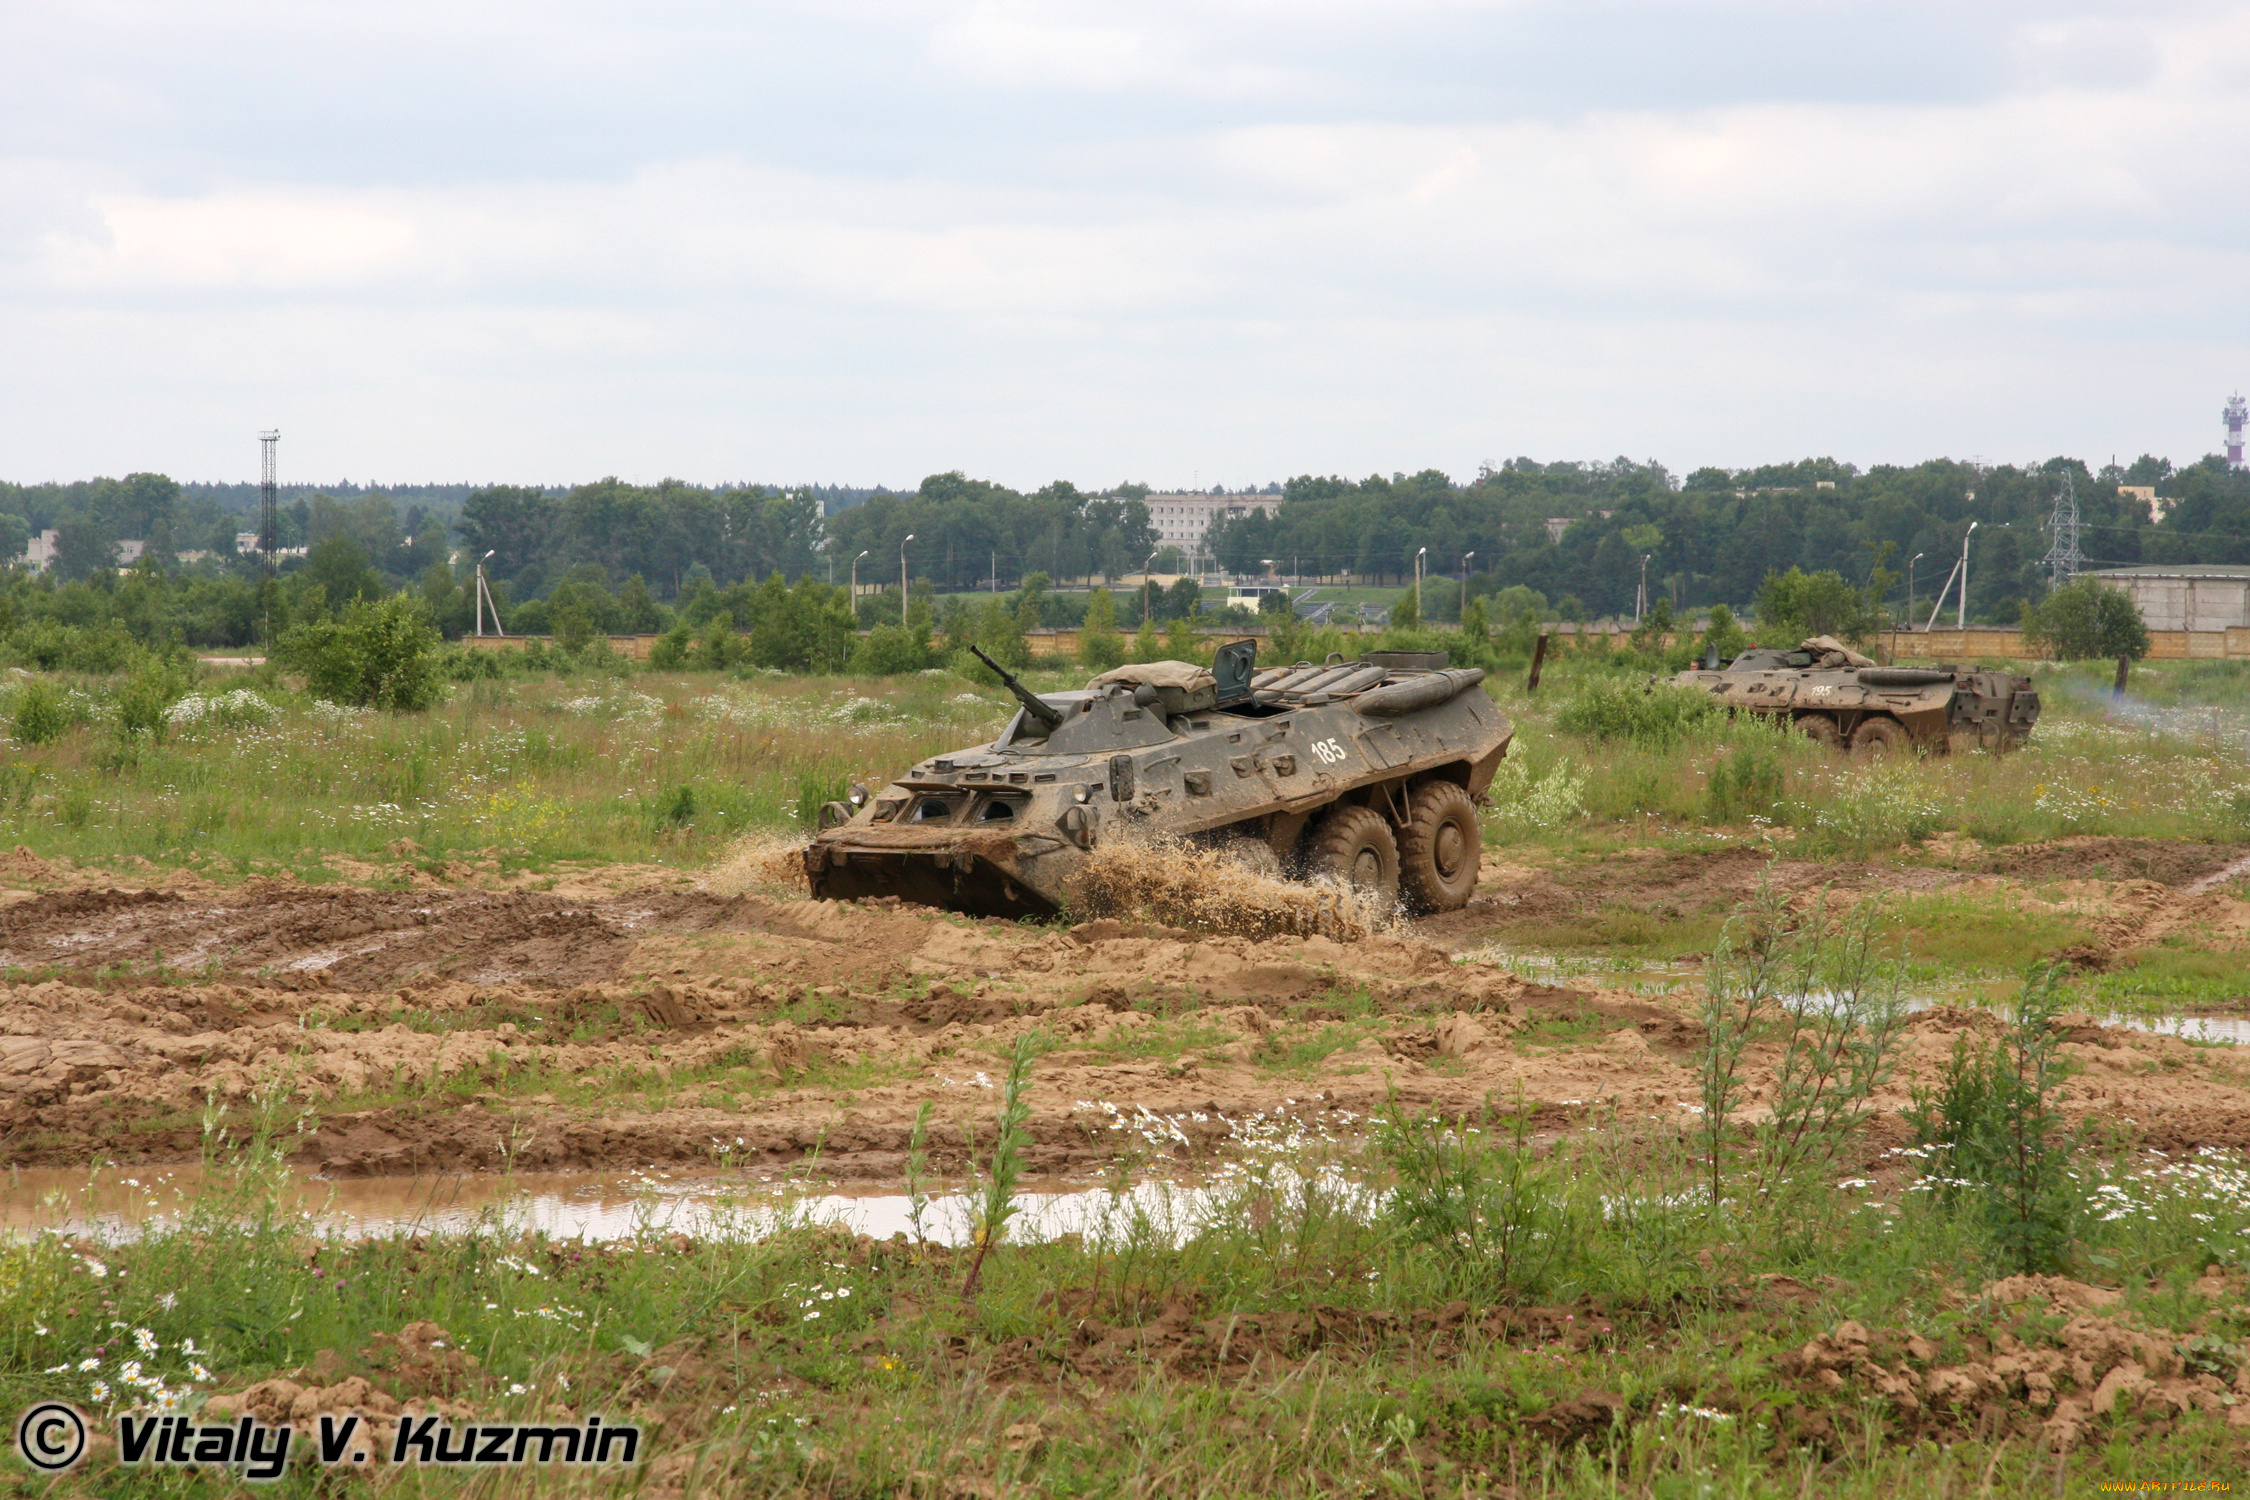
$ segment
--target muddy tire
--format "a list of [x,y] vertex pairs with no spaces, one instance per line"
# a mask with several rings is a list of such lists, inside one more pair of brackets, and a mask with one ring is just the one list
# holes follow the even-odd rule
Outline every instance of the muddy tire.
[[1802,716],[1797,722],[1798,729],[1815,744],[1825,749],[1838,750],[1843,749],[1843,738],[1840,730],[1833,718],[1825,714],[1814,713]]
[[1408,907],[1419,914],[1459,910],[1476,891],[1481,853],[1481,827],[1474,802],[1465,790],[1452,782],[1427,782],[1413,792],[1406,821],[1397,831],[1399,884]]
[[1329,877],[1368,891],[1387,901],[1396,898],[1399,885],[1399,847],[1389,824],[1372,809],[1346,805],[1330,811],[1313,827],[1305,848],[1305,866],[1308,877]]
[[1912,740],[1905,727],[1890,718],[1874,717],[1863,721],[1854,732],[1851,741],[1851,752],[1855,758],[1866,760],[1884,759],[1909,754],[1912,748]]

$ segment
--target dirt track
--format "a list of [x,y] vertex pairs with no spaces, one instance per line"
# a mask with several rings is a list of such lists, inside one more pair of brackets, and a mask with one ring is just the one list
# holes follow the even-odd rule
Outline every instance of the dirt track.
[[[239,1108],[263,1085],[282,1082],[318,1112],[302,1156],[334,1174],[736,1161],[788,1165],[815,1148],[837,1176],[895,1177],[917,1105],[936,1100],[940,1157],[970,1120],[988,1130],[993,1096],[978,1084],[1018,1033],[1045,1033],[1034,1093],[1037,1168],[1091,1167],[1112,1160],[1122,1140],[1100,1103],[1169,1116],[1199,1145],[1256,1111],[1367,1114],[1387,1097],[1460,1109],[1521,1089],[1544,1129],[1606,1119],[1677,1122],[1695,1095],[1693,998],[1537,985],[1454,954],[1480,947],[1495,919],[1533,902],[1561,917],[1598,900],[1675,912],[1731,901],[1755,882],[1763,862],[1740,851],[1634,859],[1564,880],[1497,868],[1473,908],[1398,937],[1249,940],[1098,921],[1061,933],[879,904],[845,906],[665,883],[615,890],[633,871],[537,890],[210,884],[186,875],[148,883],[55,871],[23,856],[0,862],[0,879],[29,888],[0,910],[0,966],[28,978],[0,987],[0,1156],[19,1165],[191,1159],[207,1096]],[[1979,857],[1954,868],[1781,866],[1790,885],[2049,883],[2016,895],[2083,918],[2091,945],[2110,952],[2185,926],[2240,934],[2250,907],[2222,891],[2184,893],[2242,851],[2094,847],[2092,842],[2012,852],[2020,878]],[[2069,1108],[2132,1123],[2156,1146],[2250,1145],[2250,1098],[2227,1053],[2080,1022]],[[1909,1057],[1885,1102],[1894,1107],[1981,1014],[1947,1009],[1916,1018]]]

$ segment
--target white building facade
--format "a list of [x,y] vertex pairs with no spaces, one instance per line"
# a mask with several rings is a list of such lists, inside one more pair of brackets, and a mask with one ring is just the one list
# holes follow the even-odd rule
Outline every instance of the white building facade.
[[1280,496],[1245,494],[1236,495],[1181,492],[1148,495],[1145,502],[1159,546],[1178,547],[1192,568],[1198,560],[1208,559],[1207,534],[1222,521],[1254,513],[1267,514],[1278,508]]

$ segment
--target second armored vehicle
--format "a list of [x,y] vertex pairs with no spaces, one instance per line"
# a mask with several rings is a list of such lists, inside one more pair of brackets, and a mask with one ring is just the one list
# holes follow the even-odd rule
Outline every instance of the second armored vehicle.
[[1384,653],[1256,671],[1254,641],[1221,647],[1211,668],[1169,661],[1118,668],[1073,691],[1037,695],[1001,671],[1022,707],[995,741],[924,761],[873,795],[855,787],[852,804],[829,803],[804,858],[812,893],[825,898],[892,896],[982,915],[1046,915],[1067,904],[1071,876],[1103,840],[1154,832],[1214,842],[1248,841],[1290,874],[1332,876],[1427,911],[1457,909],[1475,891],[1482,847],[1476,804],[1509,747],[1512,726],[1480,686],[1482,670],[1450,670],[1444,653]]
[[1797,649],[1754,648],[1727,662],[1681,672],[1671,679],[1675,684],[1706,690],[1732,710],[1786,719],[1814,740],[1867,758],[1914,749],[1939,753],[1952,749],[2011,749],[2025,743],[2040,712],[2040,699],[2029,677],[1957,666],[1883,667],[1826,635],[1804,640]]

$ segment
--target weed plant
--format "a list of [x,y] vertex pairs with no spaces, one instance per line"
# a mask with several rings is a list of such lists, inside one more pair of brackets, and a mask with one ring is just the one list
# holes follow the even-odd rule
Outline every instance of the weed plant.
[[[1698,1141],[1705,1160],[1706,1204],[1714,1214],[1729,1206],[1738,1217],[1788,1223],[1820,1197],[1872,1108],[1870,1101],[1889,1076],[1906,1015],[1900,992],[1902,966],[1883,952],[1886,918],[1880,900],[1862,901],[1838,917],[1824,895],[1806,914],[1793,911],[1785,894],[1768,877],[1723,934],[1706,970]],[[1757,1041],[1777,1042],[1780,1053],[1767,1112],[1755,1122],[1740,1122],[1746,1053]]]
[[2012,1267],[2027,1274],[2063,1270],[2070,1257],[2075,1215],[2082,1195],[2071,1171],[2075,1144],[2062,1122],[2053,1096],[2068,1070],[2054,1021],[2061,1007],[2059,966],[2048,964],[2033,970],[2018,992],[2004,1035],[1983,1045],[1964,1032],[1957,1040],[1947,1069],[1935,1090],[1917,1091],[1909,1116],[1941,1202],[1951,1207],[1974,1206],[1998,1250]]

